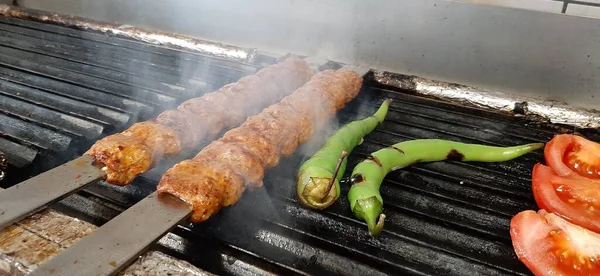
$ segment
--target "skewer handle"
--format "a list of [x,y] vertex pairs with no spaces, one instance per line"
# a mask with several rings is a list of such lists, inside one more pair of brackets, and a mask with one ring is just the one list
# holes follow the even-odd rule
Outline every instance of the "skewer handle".
[[92,164],[92,157],[85,155],[80,157],[18,184],[0,192],[0,230],[5,228],[21,219],[38,211],[80,189],[103,178],[105,173]]
[[144,251],[153,244],[172,228],[191,214],[191,206],[170,195],[159,195],[154,192],[126,211],[108,222],[91,234],[77,242],[60,254],[51,259],[29,274],[31,276],[40,275],[114,275],[131,263]]

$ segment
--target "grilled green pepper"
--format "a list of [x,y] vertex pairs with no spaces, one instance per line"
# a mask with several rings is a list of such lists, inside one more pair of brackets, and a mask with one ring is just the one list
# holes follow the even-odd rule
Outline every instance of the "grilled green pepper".
[[332,136],[328,138],[323,147],[319,150],[310,158],[301,165],[297,178],[297,194],[302,204],[310,208],[322,210],[328,207],[336,201],[340,195],[340,186],[339,182],[344,173],[347,161],[346,155],[362,142],[363,137],[373,131],[386,117],[391,99],[386,99],[372,116],[364,119],[351,122],[345,125],[335,132]]
[[382,181],[389,172],[409,166],[416,163],[448,160],[488,162],[502,162],[516,158],[544,146],[544,143],[535,143],[509,147],[497,147],[473,144],[469,144],[437,139],[419,139],[399,143],[372,153],[368,158],[362,161],[354,168],[350,178],[351,186],[348,194],[351,210],[357,218],[366,221],[370,235],[375,236],[379,235],[383,228],[385,217],[382,213],[383,205],[383,200],[379,191]]

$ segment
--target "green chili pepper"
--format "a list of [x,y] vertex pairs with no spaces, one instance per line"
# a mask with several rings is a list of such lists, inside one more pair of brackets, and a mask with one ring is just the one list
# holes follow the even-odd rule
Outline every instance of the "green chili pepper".
[[344,173],[347,161],[346,155],[362,142],[363,137],[373,131],[385,119],[391,99],[386,99],[375,113],[371,116],[367,118],[351,122],[345,125],[328,138],[323,147],[310,158],[301,165],[297,178],[297,194],[302,204],[308,207],[321,210],[327,208],[339,198],[340,194],[340,186],[339,182]]
[[382,213],[383,201],[379,191],[382,181],[389,172],[409,166],[416,163],[448,160],[463,161],[494,162],[502,162],[516,158],[544,146],[544,143],[535,143],[509,147],[496,147],[473,144],[469,144],[437,139],[418,139],[399,143],[372,153],[369,157],[358,164],[353,170],[350,180],[352,184],[348,194],[351,210],[357,218],[366,221],[371,236],[378,236],[383,229],[385,217]]

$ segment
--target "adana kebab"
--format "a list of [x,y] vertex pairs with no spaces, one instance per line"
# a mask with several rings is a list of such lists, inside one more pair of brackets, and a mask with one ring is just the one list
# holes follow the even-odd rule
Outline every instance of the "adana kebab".
[[226,132],[222,138],[211,143],[192,159],[183,161],[168,170],[163,176],[157,188],[159,194],[171,194],[193,206],[191,221],[196,222],[204,221],[223,207],[235,204],[247,187],[261,187],[265,169],[276,166],[281,156],[286,157],[290,156],[300,144],[304,143],[342,108],[357,95],[362,85],[362,78],[353,71],[340,69],[336,71],[329,70],[318,73],[306,84],[280,102],[265,109],[260,113],[250,117],[239,127]]
[[306,61],[295,57],[291,57],[282,62],[265,67],[253,75],[244,77],[235,83],[226,85],[216,91],[184,102],[176,109],[164,111],[156,119],[136,123],[123,132],[111,135],[99,140],[82,156],[46,172],[22,182],[0,193],[0,230],[9,225],[96,181],[101,180],[118,185],[128,185],[138,175],[146,172],[155,166],[162,158],[174,156],[185,150],[195,150],[203,140],[212,140],[223,131],[239,125],[249,116],[255,114],[293,92],[305,83],[314,75]]
[[237,126],[250,115],[255,114],[267,106],[279,101],[309,80],[313,73],[306,62],[298,58],[292,57],[280,63],[264,68],[253,75],[244,77],[235,83],[226,85],[214,92],[183,102],[177,109],[164,111],[156,119],[136,123],[123,132],[108,136],[96,142],[85,154],[92,156],[97,163],[102,164],[107,175],[106,182],[119,185],[130,184],[137,175],[144,173],[153,167],[161,158],[178,154],[185,149],[196,149],[203,139],[213,139],[222,131]]
[[346,103],[355,98],[362,84],[362,77],[368,70],[360,66],[348,66],[336,71],[324,71],[313,76],[310,81],[280,102],[265,109],[258,114],[250,117],[239,127],[228,131],[221,139],[215,141],[203,149],[195,158],[183,161],[168,170],[162,178],[156,191],[129,208],[105,224],[90,235],[82,239],[40,266],[30,276],[53,274],[60,275],[115,275],[150,245],[159,239],[175,225],[189,217],[194,223],[204,221],[224,207],[235,203],[247,187],[261,186],[265,170],[276,165],[281,157],[291,155],[299,145],[305,142],[343,107]]

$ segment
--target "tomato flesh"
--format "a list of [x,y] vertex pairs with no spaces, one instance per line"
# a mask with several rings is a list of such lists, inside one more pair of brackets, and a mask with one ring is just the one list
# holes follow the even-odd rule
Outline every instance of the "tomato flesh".
[[519,259],[536,275],[600,275],[600,235],[579,226],[571,223],[552,213],[547,213],[544,209],[537,212],[529,210],[518,214],[511,220],[510,231],[514,249]]
[[600,177],[600,144],[591,141],[579,136],[573,136],[572,144],[568,147],[566,152],[562,160],[574,171],[580,175],[588,178],[599,179]]
[[578,175],[564,176],[559,176],[549,167],[537,163],[534,167],[532,175],[533,192],[537,205],[541,208],[557,214],[571,222],[596,232],[600,232],[600,181],[585,178]]
[[580,178],[554,177],[551,182],[558,195],[562,200],[572,204],[580,204],[582,209],[586,211],[595,212],[597,208],[600,211],[600,182],[592,181]]
[[572,175],[576,174],[587,178],[600,179],[600,144],[579,136],[570,134],[561,134],[556,136],[545,146],[545,155],[546,163],[554,170],[556,174],[563,176]]

